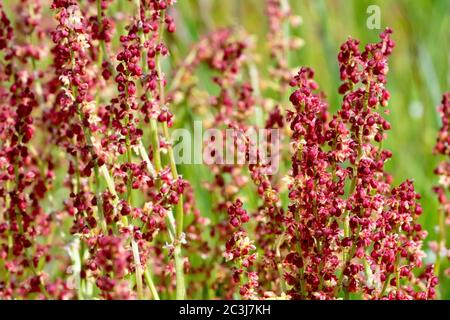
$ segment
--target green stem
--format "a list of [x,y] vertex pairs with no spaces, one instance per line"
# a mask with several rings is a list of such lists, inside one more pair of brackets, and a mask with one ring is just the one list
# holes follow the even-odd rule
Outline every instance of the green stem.
[[153,299],[156,300],[160,300],[160,298],[157,291],[153,281],[152,274],[151,274],[149,266],[148,265],[145,269],[144,274],[145,279],[150,290],[152,294]]
[[[131,206],[133,202],[132,191],[132,181],[133,173],[131,169],[131,168],[128,169],[127,186],[127,200],[130,205]],[[129,136],[127,135],[126,139],[127,159],[128,163],[131,164],[132,162],[132,158],[130,142]]]
[[[103,216],[103,212],[102,203],[100,192],[100,179],[98,173],[99,169],[97,161],[94,161],[94,171],[96,187],[97,195],[96,193],[97,201],[97,209],[98,215],[102,229],[106,234],[107,230],[106,222]],[[93,141],[92,134],[90,127],[84,125],[85,120],[84,115],[78,104],[77,103],[76,109],[86,141],[90,153],[93,159],[97,159],[97,154],[95,153]],[[72,84],[71,89],[74,99],[76,101],[78,93],[78,87]],[[74,51],[70,51],[72,68],[75,68],[75,56]]]
[[348,299],[348,291],[343,285],[344,270],[347,268],[356,252],[356,241],[361,228],[361,226],[358,226],[358,230],[357,230],[355,239],[353,239],[353,243],[351,248],[346,257],[344,265],[342,269],[342,271],[338,280],[337,286],[335,288],[335,293],[336,295],[341,288],[344,292],[344,299]]
[[[303,267],[300,267],[298,273],[299,271],[300,281],[300,288],[301,294],[304,299],[306,299],[306,294],[304,278],[304,272]],[[300,241],[300,234],[297,226],[295,231],[295,235],[297,239],[296,243],[296,247],[297,251],[301,258],[302,259],[303,259],[303,255],[301,246]],[[297,151],[297,156],[299,160],[300,161],[301,161],[303,154],[303,145],[300,145],[299,149]],[[294,217],[297,223],[300,224],[300,215],[298,211],[299,210],[295,210]],[[304,107],[304,105],[302,105],[302,110]]]
[[399,264],[399,258],[400,254],[398,252],[397,255],[397,262],[395,274],[396,276],[396,284],[397,290],[400,290],[400,268],[398,264]]
[[[106,50],[105,43],[103,39],[99,39],[98,51],[97,64],[98,72],[101,74],[104,55],[106,55]],[[101,4],[102,0],[97,0],[97,22],[99,26],[99,32],[101,32],[102,26],[102,15],[103,13]],[[97,90],[96,95],[96,102],[97,106],[99,105],[100,101],[100,96],[101,90]]]
[[80,174],[79,165],[78,154],[76,154],[75,157],[76,173],[75,171],[76,177],[76,193],[80,193],[81,191],[81,183]]
[[153,151],[153,158],[155,165],[156,170],[158,171],[162,170],[161,154],[160,147],[159,135],[158,130],[157,123],[156,119],[152,118],[150,120],[150,128],[151,140]]
[[389,283],[391,278],[391,274],[389,274],[386,279],[383,285],[382,292],[381,290],[380,297],[384,297],[382,296],[384,295],[387,288],[388,284]]
[[282,265],[282,261],[280,249],[281,246],[285,240],[285,238],[282,234],[277,240],[275,244],[275,255],[278,261],[277,262],[277,269],[280,280],[282,293],[288,292],[287,291],[287,285],[284,276],[284,271]]
[[[138,298],[141,299],[143,298],[142,284],[142,273],[139,258],[139,254],[138,249],[134,242],[134,238],[131,238],[131,242],[132,246],[134,261],[136,266],[136,279],[138,290]],[[117,207],[118,203],[118,199],[117,194],[115,190],[115,185],[113,180],[110,175],[108,170],[104,164],[100,169],[107,183],[108,188],[110,192],[114,198],[114,206]],[[84,116],[81,110],[77,108],[80,119],[87,142],[92,155],[96,157],[93,147],[93,143],[92,134],[90,128],[83,125],[84,120]],[[107,231],[106,222],[103,216],[102,217],[101,201],[97,201],[97,205],[99,208],[98,212],[103,231],[106,233]],[[96,182],[98,186],[100,184],[99,177],[99,169],[98,164],[99,163],[95,162],[94,171],[96,175]],[[76,99],[77,88],[73,86],[73,93]],[[128,221],[127,217],[124,217],[123,222],[127,227]],[[131,150],[129,150],[128,156],[131,157]],[[128,197],[131,197],[131,191]],[[135,251],[137,250],[137,256]],[[73,61],[73,54],[72,59]]]
[[[306,293],[304,279],[304,272],[303,267],[301,267],[297,269],[299,269],[300,283],[300,289],[302,297],[306,299]],[[296,236],[297,240],[296,243],[296,247],[297,251],[302,259],[303,259],[302,248],[301,249],[300,239],[300,235],[298,231],[298,228],[296,228]],[[296,210],[295,214],[295,218],[298,224],[299,222],[300,224],[300,219],[299,214]]]
[[[105,42],[102,38],[99,42],[98,55],[98,59],[97,63],[98,63],[99,70],[101,70],[104,56],[106,55],[106,51]],[[97,21],[99,25],[99,32],[103,31],[102,30],[103,16],[102,18],[103,12],[101,4],[102,0],[97,0]]]
[[[101,224],[102,230],[106,233],[107,229],[106,222],[103,215],[103,209],[102,204],[100,184],[99,167],[97,161],[94,161],[94,171],[96,188],[97,206],[98,215],[100,224]],[[89,127],[84,126],[84,121],[85,119],[83,114],[77,105],[78,114],[81,124],[86,140],[89,149],[93,158],[96,158],[97,156],[94,150],[93,140],[91,131]],[[74,93],[76,96],[75,92]]]
[[[185,299],[185,292],[183,259],[181,253],[181,242],[182,226],[175,227],[175,221],[180,221],[183,217],[183,204],[181,196],[177,206],[177,220],[175,219],[171,210],[169,210],[168,215],[169,237],[175,244],[174,255],[176,274],[176,299]],[[156,119],[150,118],[150,129],[151,141],[153,149],[153,159],[155,167],[153,167],[144,146],[140,142],[139,151],[142,158],[146,163],[149,173],[157,179],[157,175],[163,168],[161,158],[161,154],[158,127]],[[159,56],[157,56],[157,68],[160,79],[159,84],[161,105],[164,105],[164,87]],[[170,145],[168,149],[171,165],[171,169],[174,179],[178,178],[175,163],[173,156],[173,150]],[[164,27],[164,14],[161,14],[160,21],[158,39],[158,44],[162,38],[162,31]],[[146,59],[146,55],[142,55],[141,62],[144,75],[148,74],[148,65]],[[147,265],[144,274],[152,291],[152,286],[149,281],[150,272]],[[145,35],[140,29],[139,32],[142,45],[146,40]],[[150,98],[150,93],[144,88],[147,98]],[[139,9],[140,5],[138,0],[136,2],[138,10],[137,11],[139,16]],[[168,142],[168,130],[166,130],[165,138]],[[152,296],[157,297],[156,289]]]
[[439,225],[438,238],[438,246],[436,254],[436,259],[434,271],[435,275],[439,278],[440,274],[441,258],[441,253],[444,246],[445,248],[445,241],[446,237],[445,230],[445,217],[444,210],[440,207],[438,214]]
[[[157,178],[157,173],[161,171],[162,170],[162,166],[160,162],[155,162],[155,167],[157,168],[154,168],[144,147],[141,142],[139,146],[139,152],[142,159],[146,162],[147,168],[150,174],[153,178]],[[175,218],[174,218],[172,210],[168,210],[168,213],[167,224],[169,228],[169,236],[172,242],[175,239],[176,235]]]
[[186,66],[190,66],[194,61],[196,57],[198,50],[197,48],[193,48],[189,53],[186,58],[183,62],[181,66],[177,69],[175,75],[173,76],[173,80],[170,85],[167,91],[171,92],[178,89],[182,80],[183,75],[186,73]]
[[142,145],[142,141],[140,141],[138,146],[139,152],[140,155],[146,164],[147,165],[147,169],[152,177],[156,177],[156,172],[150,160],[143,144]]
[[[180,238],[183,231],[184,210],[183,209],[183,197],[181,194],[178,202],[176,206],[176,223],[177,227],[176,234],[178,238]],[[168,152],[170,166],[172,175],[175,181],[179,178],[178,174],[175,160],[174,156],[173,149],[170,144],[167,148]],[[164,122],[163,127],[164,136],[168,141],[169,137],[170,139],[168,129],[167,122]]]
[[[184,270],[181,248],[181,239],[183,231],[183,220],[184,216],[183,207],[183,198],[180,194],[179,200],[176,206],[176,237],[174,253],[176,273],[176,299],[181,300],[185,299],[186,292],[185,287]],[[161,66],[160,55],[157,55],[156,60],[156,64],[159,80],[159,98],[161,107],[165,105],[164,80]],[[168,151],[171,171],[174,180],[178,179],[178,174],[175,161],[172,147],[169,142],[167,148]],[[163,10],[160,17],[158,40],[158,44],[162,40],[163,36],[165,14]],[[164,137],[168,143],[170,139],[170,138],[166,121],[163,126],[163,131]]]

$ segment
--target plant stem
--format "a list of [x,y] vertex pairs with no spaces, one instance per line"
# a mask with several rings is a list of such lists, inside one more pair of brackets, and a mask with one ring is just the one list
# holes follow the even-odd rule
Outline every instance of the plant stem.
[[152,118],[150,120],[150,128],[151,140],[153,151],[153,158],[155,165],[157,171],[163,170],[162,169],[162,165],[160,151],[160,145],[158,129],[156,119]]
[[[299,268],[300,284],[300,289],[302,297],[306,299],[306,294],[304,278],[304,273],[303,266]],[[296,243],[296,247],[297,251],[300,256],[301,259],[303,259],[303,255],[300,240],[300,234],[297,226],[295,231],[295,235],[297,240]],[[303,145],[300,145],[298,151],[297,149],[297,154],[299,161],[301,161],[303,154]],[[298,225],[299,223],[300,225],[300,217],[299,210],[295,210],[294,217]],[[304,108],[304,105],[302,105],[302,108]]]
[[[175,221],[180,221],[180,215],[182,223],[183,215],[183,206],[182,197],[180,197],[177,207],[177,220],[175,219],[171,210],[168,210],[168,216],[167,216],[169,231],[169,237],[175,244],[174,255],[176,274],[176,281],[177,285],[176,294],[176,299],[184,299],[185,295],[184,275],[183,266],[183,259],[181,253],[181,244],[180,240],[182,232],[182,226],[175,227]],[[157,174],[163,170],[161,158],[161,153],[157,120],[151,116],[150,121],[150,128],[151,142],[153,149],[153,154],[154,168],[149,158],[145,148],[142,143],[138,146],[140,155],[146,163],[148,171],[152,177],[157,178]],[[162,77],[161,68],[158,56],[157,58],[157,68],[160,79],[159,83],[161,107],[164,104],[164,85]],[[153,284],[148,266],[146,266],[144,273],[146,280],[155,299],[160,299]],[[169,145],[168,150],[169,152],[171,171],[175,180],[178,176],[171,146]],[[146,55],[143,54],[141,60],[144,75],[148,74],[148,65],[146,59]],[[162,31],[164,24],[164,14],[161,14],[159,27],[158,44],[162,37]],[[142,46],[146,40],[145,35],[141,30],[139,30]],[[140,1],[136,0],[137,14],[140,15]],[[168,128],[165,129],[165,139],[169,140]],[[144,88],[147,98],[151,97],[149,91]]]
[[282,265],[282,261],[280,249],[281,246],[285,240],[284,236],[280,236],[277,240],[275,244],[275,255],[278,261],[277,262],[277,268],[278,274],[280,278],[281,288],[282,293],[285,293],[287,290],[287,286],[286,282],[284,278],[284,273]]
[[[138,249],[134,241],[133,236],[131,236],[131,241],[133,253],[134,260],[136,267],[136,281],[138,289],[138,298],[143,300],[142,279],[142,272],[140,262]],[[97,203],[99,216],[103,231],[107,234],[107,229],[106,222],[103,216],[102,211],[100,192],[99,169],[98,164],[95,160],[94,170],[96,178],[97,188]],[[100,169],[107,183],[108,188],[110,192],[114,198],[114,205],[117,209],[118,203],[118,198],[117,194],[115,190],[115,185],[113,180],[110,175],[108,170],[104,164]],[[94,149],[91,129],[83,124],[84,120],[84,116],[81,110],[77,108],[80,119],[89,149],[91,152],[93,157],[96,156]],[[128,162],[131,158],[131,151],[128,147]],[[124,217],[123,221],[125,225],[128,225],[128,221],[127,217]],[[73,87],[73,93],[76,99],[76,87]],[[131,193],[129,189],[128,199],[131,199]]]
[[[184,270],[181,248],[181,239],[183,231],[183,221],[184,217],[183,206],[183,196],[179,195],[179,200],[176,206],[176,236],[174,252],[176,275],[176,300],[183,300],[185,297],[185,287]],[[160,105],[164,107],[165,103],[164,80],[161,66],[160,55],[157,55],[156,60],[156,64],[159,80],[159,95]],[[178,180],[178,174],[175,161],[172,147],[169,142],[167,148],[169,157],[171,172],[174,180]],[[163,35],[165,14],[163,10],[160,17],[159,28],[158,43],[162,41]],[[164,137],[168,143],[170,139],[167,122],[163,123],[163,130]]]
[[[24,248],[24,257],[25,259],[29,264],[31,268],[32,272],[34,276],[39,278],[39,287],[41,291],[47,299],[51,300],[51,297],[47,291],[44,284],[37,271],[34,265],[34,263],[32,259],[30,259],[28,248]],[[18,208],[16,204],[15,204],[11,203],[14,207],[15,216],[16,218],[19,229],[19,233],[22,237],[24,234],[24,230],[22,222],[22,218],[20,212],[18,212]],[[14,164],[14,168],[15,180],[17,191],[19,190],[19,169],[18,165],[17,160],[17,158]],[[23,143],[22,142],[22,137],[19,137],[19,144]]]
[[391,274],[389,274],[386,279],[383,285],[380,295],[380,297],[384,297],[383,296],[387,288],[389,281],[390,283]]
[[[304,279],[304,272],[303,267],[299,267],[300,283],[300,289],[302,297],[306,299],[306,293]],[[301,249],[300,238],[300,234],[298,230],[298,228],[296,228],[296,236],[297,240],[296,243],[296,247],[297,251],[302,259],[303,259],[302,248]],[[295,218],[298,224],[299,222],[300,224],[300,217],[298,212],[296,210],[295,214]]]
[[434,272],[437,277],[439,277],[440,273],[441,259],[441,254],[442,250],[445,246],[446,233],[445,232],[445,215],[444,210],[440,207],[438,214],[439,227],[438,236],[438,246],[436,256],[436,260],[435,265]]
[[149,266],[148,265],[145,269],[144,274],[145,279],[150,290],[152,294],[153,299],[156,300],[160,300],[160,298],[157,291],[153,281]]
[[[94,161],[94,172],[96,188],[97,208],[99,218],[101,226],[103,231],[106,232],[107,230],[106,222],[103,215],[103,211],[101,195],[100,183],[99,168],[97,161]],[[89,149],[93,158],[97,157],[97,156],[94,150],[93,140],[91,131],[89,127],[84,126],[85,119],[83,114],[81,110],[77,107],[78,113],[83,130],[86,140]]]
[[[130,206],[132,206],[133,201],[132,192],[132,180],[133,174],[131,168],[128,169],[127,186],[127,200]],[[129,136],[127,134],[126,140],[127,160],[130,165],[132,162],[131,148]]]
[[[93,159],[97,159],[97,154],[95,153],[93,141],[92,134],[90,127],[84,125],[86,119],[85,118],[83,112],[80,108],[78,102],[76,105],[76,109],[86,141],[89,151]],[[102,206],[102,202],[100,194],[100,180],[98,172],[98,162],[94,160],[94,171],[96,187],[97,194],[96,195],[97,205],[97,209],[100,222],[103,231],[105,232],[107,231],[106,222],[103,216]],[[76,103],[78,92],[78,87],[72,84],[71,89],[74,100],[74,103]],[[71,58],[72,69],[75,68],[75,55],[73,50],[70,52]],[[76,169],[79,170],[79,168]]]
[[134,240],[133,237],[131,241],[132,246],[132,250],[135,263],[135,271],[137,290],[138,298],[139,300],[143,300],[144,296],[143,295],[142,272],[142,267],[141,267],[139,251],[137,244]]
[[[345,262],[336,287],[335,288],[335,293],[336,295],[341,288],[344,292],[344,298],[348,300],[348,290],[343,286],[343,282],[344,272],[350,263],[355,253],[357,248],[356,241],[357,236],[356,236],[354,240],[351,248],[346,257]],[[362,226],[358,226],[358,230],[356,231],[356,235],[360,234],[359,233]]]
[[[102,0],[97,0],[97,22],[99,26],[99,32],[103,31],[102,30],[102,8],[101,4]],[[103,51],[102,53],[103,47],[103,40],[99,40],[98,57],[98,64],[99,70],[101,70],[103,59]]]
[[[98,72],[101,73],[102,71],[102,67],[103,61],[105,57],[107,54],[106,49],[105,42],[103,39],[99,39],[97,63]],[[97,22],[99,26],[99,33],[102,31],[103,15],[102,5],[101,4],[102,0],[97,0]],[[99,105],[100,101],[100,95],[101,91],[97,89],[96,96],[96,102],[97,106]]]

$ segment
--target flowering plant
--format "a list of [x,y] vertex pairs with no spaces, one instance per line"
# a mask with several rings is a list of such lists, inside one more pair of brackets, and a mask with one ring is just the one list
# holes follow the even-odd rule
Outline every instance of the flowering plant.
[[[443,161],[436,170],[441,182],[435,189],[441,205],[440,242],[433,247],[438,257],[435,265],[426,263],[423,242],[428,235],[419,222],[423,210],[411,179],[396,185],[384,165],[394,154],[382,146],[392,125],[388,121],[390,93],[387,88],[388,61],[395,47],[390,28],[380,34],[380,40],[361,49],[358,40],[350,38],[342,44],[337,59],[339,67],[341,104],[336,113],[331,111],[310,67],[303,67],[294,75],[289,66],[289,55],[303,45],[303,41],[285,31],[302,23],[285,0],[266,0],[268,24],[269,79],[264,79],[255,39],[240,27],[215,29],[198,40],[178,65],[171,61],[173,42],[178,41],[175,0],[143,0],[126,3],[130,8],[118,8],[112,0],[55,0],[51,1],[21,0],[13,18],[0,3],[0,299],[174,299],[197,298],[246,299],[436,299],[441,253],[445,247],[444,220],[448,218],[449,163]],[[443,123],[435,149],[438,154],[449,156],[449,95],[444,95],[441,108]],[[199,142],[207,177],[188,178],[189,165],[180,161]],[[191,139],[188,126],[199,118],[206,137]],[[211,207],[206,210],[197,203],[209,193]],[[199,80],[201,70],[211,77]]]

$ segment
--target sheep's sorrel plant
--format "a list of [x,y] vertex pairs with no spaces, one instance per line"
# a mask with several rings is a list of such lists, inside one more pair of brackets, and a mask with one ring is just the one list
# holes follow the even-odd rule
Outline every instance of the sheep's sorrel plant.
[[395,43],[390,39],[391,29],[386,29],[381,35],[381,42],[366,45],[364,51],[360,51],[357,40],[350,39],[342,45],[338,57],[342,84],[338,89],[343,96],[342,108],[331,119],[327,121],[327,106],[320,95],[316,93],[317,85],[313,80],[313,70],[302,68],[291,84],[299,88],[289,97],[296,110],[288,112],[287,117],[290,123],[294,153],[292,157],[292,172],[289,178],[290,187],[287,232],[290,253],[285,257],[289,272],[286,279],[293,288],[289,293],[300,298],[336,298],[342,293],[346,299],[352,292],[368,298],[406,299],[410,298],[425,299],[434,297],[437,280],[429,267],[419,278],[414,275],[414,269],[422,266],[422,241],[426,234],[416,220],[423,210],[417,201],[420,197],[409,180],[396,187],[392,187],[392,179],[384,170],[384,163],[393,155],[381,146],[390,125],[381,115],[386,109],[390,95],[385,87],[388,60]]
[[[340,106],[329,107],[311,68],[303,67],[295,74],[291,69],[291,58],[304,42],[290,32],[302,22],[289,6],[289,0],[266,0],[265,14],[268,19],[267,52],[259,53],[260,43],[240,26],[217,28],[187,44],[176,0],[143,0],[125,1],[103,0],[25,0],[0,2],[0,299],[433,299],[439,296],[436,291],[446,249],[445,223],[448,219],[449,162],[444,160],[434,172],[440,176],[440,185],[434,188],[440,201],[438,243],[429,243],[437,258],[431,265],[422,248],[428,233],[418,221],[425,213],[411,179],[397,185],[384,166],[394,155],[382,146],[392,125],[388,122],[390,94],[387,88],[388,60],[394,50],[391,28],[381,32],[379,41],[360,48],[360,41],[350,38],[341,46],[337,58],[341,83],[337,92],[343,97]],[[441,107],[443,123],[435,149],[437,154],[449,157],[449,95],[444,95]],[[186,55],[181,54],[181,47],[190,47]],[[196,136],[198,125],[206,134]]]
[[450,92],[443,95],[441,104],[439,110],[442,121],[442,126],[439,132],[434,150],[434,153],[442,158],[438,166],[434,172],[439,178],[439,184],[434,187],[433,189],[437,196],[440,205],[438,215],[438,230],[439,236],[438,241],[431,246],[436,255],[435,273],[438,278],[441,274],[447,277],[450,275],[450,269],[441,270],[442,259],[449,258],[447,244],[446,231],[447,227],[450,223],[450,201],[448,198],[448,194],[450,190],[450,164],[449,160],[450,154]]

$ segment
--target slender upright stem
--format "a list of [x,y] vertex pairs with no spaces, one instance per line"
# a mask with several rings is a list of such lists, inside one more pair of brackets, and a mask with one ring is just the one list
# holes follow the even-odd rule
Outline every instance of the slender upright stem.
[[[304,268],[305,267],[301,266],[298,271],[300,279],[300,281],[299,281],[302,298],[306,299],[306,292],[304,274]],[[303,253],[300,240],[301,239],[299,230],[298,226],[295,229],[295,235],[297,239],[296,244],[296,248],[297,252],[300,256],[301,259],[303,259]],[[300,144],[299,148],[297,151],[297,156],[300,161],[303,156],[303,145]],[[300,219],[300,215],[299,210],[295,210],[294,214],[294,218],[299,226],[301,220]],[[304,108],[304,105],[302,105],[302,108]]]
[[[99,40],[98,50],[97,65],[99,74],[101,72],[102,68],[103,61],[106,56],[107,52],[106,51],[105,41],[102,39]],[[99,34],[102,30],[103,26],[102,27],[103,21],[103,12],[101,2],[102,4],[102,0],[97,0],[97,22],[99,26]],[[100,102],[100,94],[101,90],[97,90],[96,96],[96,100],[97,106]]]
[[[444,208],[440,208],[438,214],[439,227],[438,234],[438,245],[436,255],[436,260],[434,268],[434,273],[436,277],[440,278],[440,274],[441,270],[440,271],[442,257],[441,256],[443,250],[441,249],[445,248],[446,240],[446,238],[445,213],[443,209]],[[438,295],[438,299],[442,291],[439,290],[437,291]]]
[[[355,193],[357,186],[358,173],[358,169],[361,158],[363,154],[363,150],[362,146],[363,142],[363,133],[361,129],[357,138],[358,144],[357,153],[355,163],[353,167],[353,171],[354,175],[351,181],[350,191],[347,198],[349,198]],[[344,291],[345,298],[348,298],[348,293],[347,289],[343,285],[343,274],[345,269],[348,265],[352,259],[356,249],[356,242],[359,236],[360,226],[354,235],[353,245],[350,252],[344,251],[343,255],[343,259],[345,262],[343,266],[342,272],[340,276],[336,290],[339,290],[341,286]],[[350,237],[350,210],[346,210],[344,214],[344,237]],[[369,94],[370,90],[370,75],[365,88],[364,105],[363,107],[366,111],[368,107]]]
[[[185,298],[185,288],[183,260],[181,252],[181,240],[183,228],[183,201],[181,195],[179,201],[176,207],[177,217],[175,219],[171,210],[168,211],[168,216],[169,236],[175,247],[173,252],[175,261],[176,279],[176,298],[180,300]],[[141,144],[139,147],[139,152],[141,156],[146,163],[150,174],[155,177],[163,168],[161,158],[161,153],[159,135],[157,120],[153,116],[150,120],[150,126],[151,142],[153,149],[153,154],[154,168],[152,165],[144,146]],[[159,77],[159,91],[160,105],[164,107],[165,101],[165,96],[162,72],[159,56],[157,56],[156,61],[157,70]],[[169,142],[168,149],[171,172],[174,179],[178,179],[178,175],[171,145]],[[144,275],[151,290],[155,290],[152,293],[155,299],[159,298],[154,287],[150,272],[147,265]],[[158,43],[161,41],[164,27],[164,14],[162,13],[160,18],[158,38]],[[145,76],[148,72],[148,65],[146,59],[146,55],[142,54],[142,68]],[[167,124],[163,128],[164,137],[168,142],[170,140]],[[146,41],[145,34],[140,30],[140,34],[142,45]],[[150,92],[146,91],[147,98],[150,98]],[[140,4],[138,1],[137,6],[139,15],[139,8]]]
[[157,291],[153,281],[149,266],[148,265],[145,269],[144,274],[145,279],[150,290],[152,294],[153,299],[156,300],[160,300],[160,298]]
[[287,286],[284,275],[284,270],[283,270],[281,254],[280,249],[281,246],[285,240],[285,236],[284,238],[282,234],[277,240],[275,244],[275,254],[277,261],[277,268],[278,274],[280,278],[280,284],[282,294],[287,292]]
[[[102,17],[103,11],[102,13],[102,8],[101,4],[102,0],[97,0],[97,22],[99,26],[99,32],[101,32],[102,26]],[[101,68],[103,60],[103,51],[102,53],[103,47],[103,40],[99,40],[98,57],[98,62],[99,70],[101,70]]]
[[[103,215],[103,210],[101,194],[99,167],[97,161],[94,161],[94,173],[95,177],[97,208],[99,220],[103,231],[106,232],[107,230],[106,222]],[[97,156],[94,150],[93,142],[92,133],[89,127],[84,126],[83,123],[85,119],[82,112],[78,107],[78,113],[80,121],[82,124],[83,132],[85,136],[87,144],[93,158]]]

